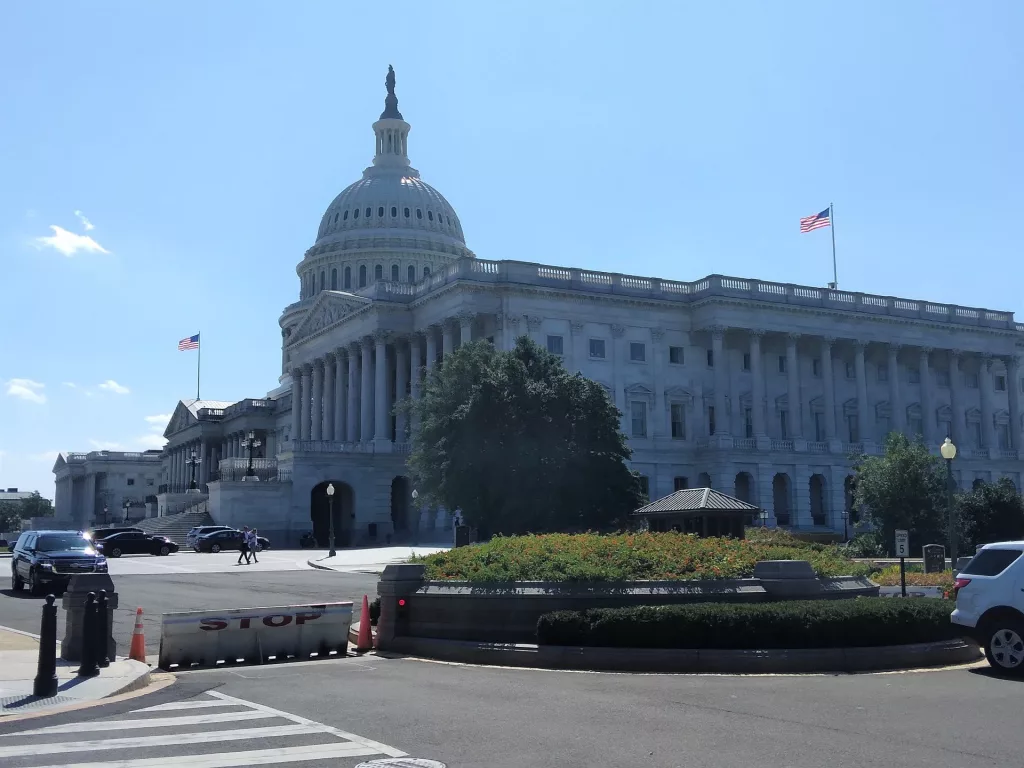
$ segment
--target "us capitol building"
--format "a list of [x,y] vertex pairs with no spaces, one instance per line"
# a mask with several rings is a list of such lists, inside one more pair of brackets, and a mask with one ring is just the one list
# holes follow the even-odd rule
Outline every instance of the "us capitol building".
[[[276,543],[294,542],[311,527],[325,541],[328,515],[327,484],[333,484],[336,525],[341,545],[447,538],[453,515],[418,502],[406,468],[413,425],[396,402],[419,396],[424,375],[461,344],[483,338],[506,350],[524,334],[603,387],[622,413],[622,425],[652,500],[681,488],[710,486],[766,509],[770,525],[841,531],[852,510],[852,452],[877,454],[891,429],[922,436],[935,451],[948,434],[960,449],[953,467],[960,487],[1008,476],[1020,489],[1024,464],[1024,427],[1021,408],[1023,327],[1009,312],[717,275],[687,282],[517,261],[483,261],[468,248],[454,207],[409,164],[409,126],[398,109],[393,71],[389,70],[384,111],[373,125],[375,153],[371,166],[329,204],[314,242],[297,266],[300,298],[281,313],[282,353],[280,385],[263,398],[234,401],[182,400],[169,421],[163,452],[61,454],[55,466],[57,517],[83,525],[98,519],[103,505],[147,504],[150,516],[202,508],[219,524],[256,526]],[[198,491],[187,493],[194,472]]]

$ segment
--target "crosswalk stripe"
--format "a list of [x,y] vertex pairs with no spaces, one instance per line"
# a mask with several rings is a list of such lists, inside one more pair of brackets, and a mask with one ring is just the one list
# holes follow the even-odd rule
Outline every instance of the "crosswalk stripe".
[[283,726],[273,726],[216,731],[166,734],[154,736],[120,738],[101,740],[36,744],[0,747],[0,752],[6,758],[51,754],[59,754],[100,750],[142,747],[173,746],[192,743],[208,743],[311,734],[324,732],[321,727],[292,724]]
[[221,700],[202,700],[190,700],[171,702],[132,711],[132,714],[138,713],[196,709],[218,707],[236,706],[235,702],[228,702]]
[[379,753],[394,757],[406,757],[407,753],[379,742],[364,738],[352,733],[321,724],[309,719],[253,702],[236,698],[220,692],[207,690],[208,695],[227,701],[246,706],[270,716],[280,717],[295,723],[309,725],[319,725],[324,732],[373,749],[375,753]]
[[273,765],[301,761],[364,756],[379,754],[377,750],[352,743],[293,747],[239,752],[198,755],[184,755],[163,757],[80,763],[56,764],[38,768],[161,768],[186,765],[192,768],[230,768],[242,766]]
[[[281,716],[257,710],[258,711],[237,712],[177,717],[105,721],[79,722],[24,731],[14,735],[22,736],[67,733],[127,730],[138,728],[173,727],[191,725],[202,725],[223,722],[263,719]],[[312,720],[301,724],[313,724]],[[289,717],[292,721],[296,722],[293,717]]]

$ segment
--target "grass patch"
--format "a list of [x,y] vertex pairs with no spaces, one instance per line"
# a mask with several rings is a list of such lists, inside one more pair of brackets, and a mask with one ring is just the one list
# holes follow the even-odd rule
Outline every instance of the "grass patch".
[[948,640],[958,638],[958,629],[949,621],[950,609],[948,602],[932,600],[900,600],[881,598],[858,598],[853,600],[801,601],[753,604],[712,603],[656,607],[646,606],[616,609],[593,609],[586,611],[565,611],[546,614],[538,620],[537,635],[539,644],[568,646],[746,650],[854,647],[873,647]]
[[815,544],[795,544],[781,532],[766,539],[739,540],[726,538],[700,538],[687,534],[645,532],[607,535],[589,534],[553,534],[495,538],[487,542],[415,558],[411,561],[425,564],[427,579],[478,582],[550,581],[554,582],[729,579],[752,576],[755,562],[765,560],[808,560],[819,577],[862,576],[869,574],[869,566],[848,560],[837,547]]
[[[942,572],[925,574],[921,565],[916,564],[906,566],[906,585],[911,586],[937,586],[951,591],[955,580],[950,569]],[[898,564],[893,564],[885,567],[870,574],[871,580],[882,586],[900,586],[900,568]]]

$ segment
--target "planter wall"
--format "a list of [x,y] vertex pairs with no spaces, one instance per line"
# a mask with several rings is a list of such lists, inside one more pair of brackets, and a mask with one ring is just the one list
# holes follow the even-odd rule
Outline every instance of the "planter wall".
[[[711,602],[755,602],[802,599],[839,599],[878,595],[879,587],[861,576],[819,580],[806,561],[774,561],[757,564],[754,578],[730,580],[588,583],[517,582],[506,585],[424,580],[424,565],[387,565],[378,583],[378,594],[381,598],[381,616],[378,624],[380,648],[387,650],[397,636],[500,643],[535,643],[538,617],[551,611]],[[399,612],[398,599],[406,599],[406,604]]]

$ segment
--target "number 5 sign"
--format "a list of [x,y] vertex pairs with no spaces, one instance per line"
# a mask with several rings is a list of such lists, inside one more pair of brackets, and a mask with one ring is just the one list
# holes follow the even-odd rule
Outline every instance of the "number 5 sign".
[[909,532],[906,530],[895,530],[895,553],[896,557],[903,558],[910,557],[909,538]]

